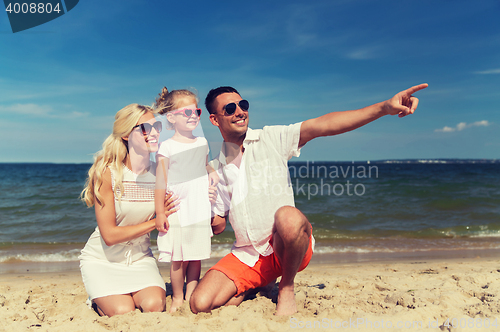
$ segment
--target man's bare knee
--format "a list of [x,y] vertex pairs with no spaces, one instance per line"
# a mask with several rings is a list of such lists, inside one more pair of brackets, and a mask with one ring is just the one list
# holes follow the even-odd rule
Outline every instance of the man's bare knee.
[[284,219],[296,217],[299,214],[303,214],[298,209],[292,206],[282,206],[276,211],[275,215],[275,219],[281,219],[286,218]]
[[212,301],[208,295],[201,292],[200,292],[195,289],[195,290],[191,296],[190,301],[190,305],[191,311],[195,314],[199,313],[200,312],[210,312],[212,309]]
[[303,213],[295,207],[289,206],[283,206],[276,211],[275,216],[274,232],[278,232],[284,241],[288,237],[295,239],[300,236],[310,236],[310,225],[307,219]]
[[200,281],[193,293],[190,300],[190,306],[193,313],[204,312],[209,312],[214,309],[224,305],[236,294],[237,289],[233,281],[227,277],[224,273],[217,270],[209,270],[206,274]]

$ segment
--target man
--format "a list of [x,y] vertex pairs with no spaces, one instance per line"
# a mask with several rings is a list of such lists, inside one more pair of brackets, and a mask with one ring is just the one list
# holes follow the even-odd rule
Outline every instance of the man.
[[212,164],[219,174],[218,197],[212,222],[214,233],[223,232],[227,217],[235,232],[236,239],[231,252],[207,272],[193,293],[190,303],[193,313],[209,312],[213,309],[225,305],[239,305],[250,289],[265,286],[281,275],[276,312],[277,315],[290,315],[297,311],[294,292],[294,279],[297,272],[305,268],[311,259],[314,243],[311,226],[306,217],[294,207],[293,194],[287,170],[287,161],[293,156],[299,156],[301,147],[316,137],[337,135],[360,127],[385,115],[398,115],[402,117],[414,113],[419,102],[412,94],[427,87],[427,84],[420,84],[397,94],[389,100],[357,110],[331,113],[290,126],[272,126],[259,130],[248,129],[249,105],[233,87],[220,87],[209,92],[205,101],[211,123],[219,128],[224,140],[220,155]]

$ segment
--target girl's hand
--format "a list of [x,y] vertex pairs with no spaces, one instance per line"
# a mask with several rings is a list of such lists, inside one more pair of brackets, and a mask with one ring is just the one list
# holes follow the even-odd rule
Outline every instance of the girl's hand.
[[217,173],[218,172],[212,171],[208,173],[209,186],[213,186],[216,187],[218,185],[219,181],[219,177]]
[[217,173],[213,170],[208,173],[209,188],[208,192],[209,196],[209,200],[211,204],[215,203],[217,198],[217,185],[219,182],[219,177]]
[[211,204],[215,203],[217,198],[217,187],[215,186],[209,186],[208,191],[209,200]]

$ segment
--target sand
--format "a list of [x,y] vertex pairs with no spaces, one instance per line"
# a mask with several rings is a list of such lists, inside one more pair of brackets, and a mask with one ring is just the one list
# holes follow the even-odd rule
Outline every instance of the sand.
[[[316,256],[307,269],[297,275],[295,288],[298,313],[288,317],[274,317],[277,286],[267,294],[257,293],[237,307],[232,306],[216,309],[211,313],[191,314],[186,302],[176,314],[160,313],[142,313],[138,310],[121,316],[100,317],[85,304],[86,294],[78,269],[59,272],[34,272],[30,271],[0,274],[0,331],[165,331],[170,329],[192,331],[282,331],[301,329],[370,331],[389,329],[395,331],[500,331],[500,252],[491,252],[487,255],[470,258],[465,255],[444,256],[373,259],[351,263],[332,259],[325,256]],[[169,282],[167,267],[161,267],[165,282]],[[172,301],[167,295],[167,309]]]

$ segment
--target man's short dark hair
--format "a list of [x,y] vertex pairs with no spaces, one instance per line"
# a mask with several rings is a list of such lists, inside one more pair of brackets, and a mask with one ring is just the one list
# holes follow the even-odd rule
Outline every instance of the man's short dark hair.
[[224,93],[235,93],[239,94],[239,93],[235,88],[228,86],[222,86],[217,88],[216,88],[209,91],[205,100],[205,105],[207,110],[210,114],[214,114],[217,112],[216,111],[213,107],[213,103],[218,96]]

